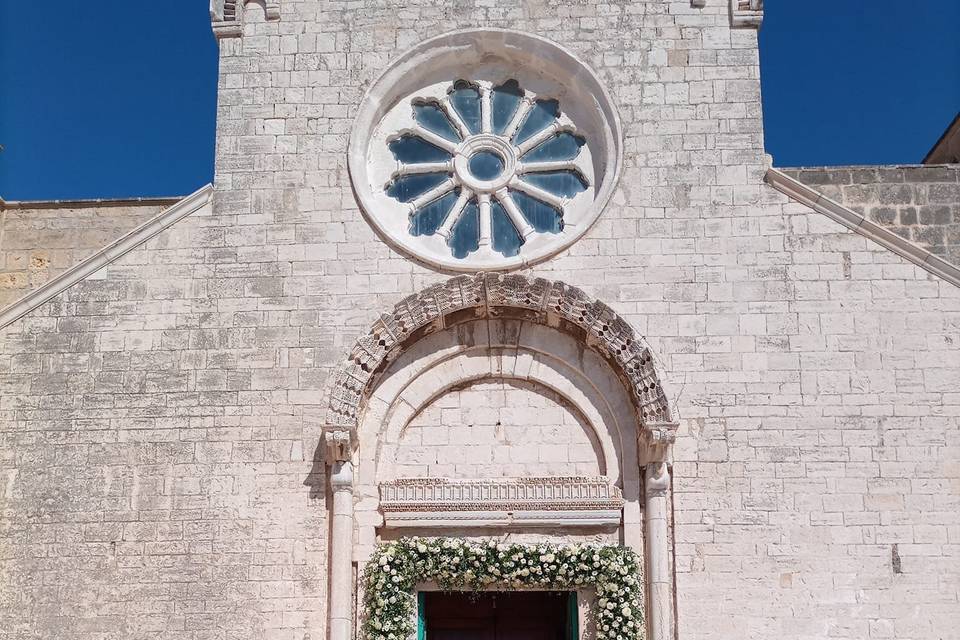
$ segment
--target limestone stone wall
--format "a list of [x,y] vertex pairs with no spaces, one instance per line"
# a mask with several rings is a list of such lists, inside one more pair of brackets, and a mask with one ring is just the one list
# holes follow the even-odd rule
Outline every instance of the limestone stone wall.
[[7,306],[61,273],[174,203],[176,198],[168,201],[83,203],[0,203],[0,308]]
[[673,462],[672,535],[676,576],[678,637],[687,640],[739,638],[926,638],[955,636],[960,576],[960,290],[765,186],[756,31],[731,28],[728,1],[708,0],[701,10],[686,0],[539,3],[475,2],[344,3],[282,0],[280,22],[265,22],[259,8],[246,12],[243,38],[222,40],[215,196],[213,215],[193,215],[0,332],[0,633],[17,638],[310,639],[325,638],[327,497],[319,439],[327,377],[377,315],[414,291],[448,276],[419,267],[382,244],[359,213],[351,188],[344,151],[363,88],[403,49],[443,31],[487,25],[530,31],[566,45],[591,65],[615,96],[625,134],[624,173],[606,211],[580,242],[528,273],[574,284],[615,308],[657,350],[681,424]]
[[914,166],[800,168],[783,170],[789,175],[922,247],[956,265],[960,265],[960,165],[921,165]]
[[448,392],[436,400],[409,423],[399,444],[394,472],[397,477],[487,478],[556,475],[604,475],[599,445],[583,418],[556,393],[526,382],[501,381],[476,384],[462,390]]

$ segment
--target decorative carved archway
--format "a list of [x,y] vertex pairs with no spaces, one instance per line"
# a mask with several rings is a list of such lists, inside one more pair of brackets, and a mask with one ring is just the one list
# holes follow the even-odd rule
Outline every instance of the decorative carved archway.
[[591,298],[581,290],[560,282],[511,274],[481,273],[473,276],[458,276],[409,296],[396,305],[391,313],[381,315],[366,334],[357,340],[348,359],[334,376],[324,426],[329,459],[343,460],[356,445],[356,432],[369,394],[386,368],[406,347],[426,335],[461,323],[486,317],[532,321],[572,334],[607,360],[629,391],[645,438],[653,446],[671,444],[675,437],[676,424],[651,351],[642,337],[637,336],[630,325],[607,305]]
[[[610,380],[619,379],[620,414],[635,426],[636,440],[645,443],[648,455],[643,462],[634,459],[634,478],[643,477],[643,544],[646,548],[648,628],[652,640],[665,640],[671,636],[672,606],[668,543],[667,494],[669,488],[668,447],[674,440],[677,427],[653,354],[643,338],[635,334],[631,326],[607,305],[564,283],[509,274],[482,273],[455,277],[402,300],[391,312],[380,316],[352,348],[349,357],[332,378],[323,428],[332,497],[329,601],[329,637],[333,640],[347,640],[352,637],[352,608],[356,489],[354,471],[362,423],[382,420],[381,388],[389,387],[391,365],[413,354],[426,337],[480,322],[542,325],[562,334],[593,353],[609,372]],[[364,438],[369,438],[373,431],[368,426]]]

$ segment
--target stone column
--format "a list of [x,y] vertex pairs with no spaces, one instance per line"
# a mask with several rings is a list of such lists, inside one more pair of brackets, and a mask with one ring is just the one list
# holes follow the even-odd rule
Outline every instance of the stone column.
[[352,627],[353,573],[352,569],[354,517],[353,466],[349,460],[339,460],[332,463],[330,473],[330,484],[333,496],[331,538],[329,549],[330,580],[328,594],[330,640],[352,640]]
[[650,640],[669,640],[673,639],[672,626],[672,606],[668,535],[668,493],[670,485],[670,477],[667,464],[663,462],[655,462],[645,465],[645,525],[648,602],[649,609],[647,615],[650,626]]
[[352,597],[353,593],[352,556],[354,519],[353,492],[353,470],[351,461],[337,461],[331,466],[330,481],[333,496],[330,553],[330,581],[328,591],[328,597],[330,616],[330,640],[352,640]]

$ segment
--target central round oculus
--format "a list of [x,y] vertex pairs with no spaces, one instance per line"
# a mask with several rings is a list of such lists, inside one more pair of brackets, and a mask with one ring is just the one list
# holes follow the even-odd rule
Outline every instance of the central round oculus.
[[492,180],[498,177],[503,173],[505,166],[505,162],[502,156],[495,152],[484,150],[476,153],[470,157],[468,165],[470,173],[477,179],[487,181]]

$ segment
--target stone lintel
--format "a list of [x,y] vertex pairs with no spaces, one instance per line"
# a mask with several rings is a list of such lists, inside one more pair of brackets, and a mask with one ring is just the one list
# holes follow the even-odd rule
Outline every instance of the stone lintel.
[[620,526],[624,501],[619,488],[610,484],[606,477],[539,477],[491,479],[455,479],[415,478],[395,480],[380,484],[380,507],[386,526],[407,528],[488,527],[520,526],[581,527]]

